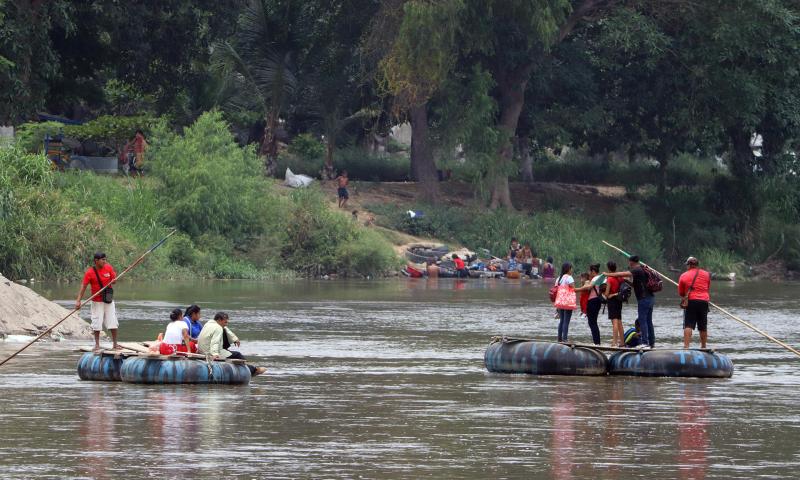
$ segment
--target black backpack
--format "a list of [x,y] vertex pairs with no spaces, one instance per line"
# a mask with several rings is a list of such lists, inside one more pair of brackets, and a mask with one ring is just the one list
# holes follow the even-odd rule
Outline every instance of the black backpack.
[[627,303],[630,297],[632,292],[632,288],[630,283],[626,281],[622,281],[620,285],[618,295],[621,301]]

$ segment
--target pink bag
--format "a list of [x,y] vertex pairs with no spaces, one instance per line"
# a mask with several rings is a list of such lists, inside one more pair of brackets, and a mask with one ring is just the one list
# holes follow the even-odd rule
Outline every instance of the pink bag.
[[559,285],[556,296],[555,305],[556,309],[569,310],[575,310],[577,307],[577,301],[576,294],[572,285]]

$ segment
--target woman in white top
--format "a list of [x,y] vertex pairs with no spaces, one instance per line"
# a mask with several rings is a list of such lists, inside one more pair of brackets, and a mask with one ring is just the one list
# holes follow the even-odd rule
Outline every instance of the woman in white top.
[[[567,342],[569,325],[573,310],[567,309],[557,309],[559,321],[558,330],[558,342]],[[566,262],[562,265],[561,274],[556,280],[555,286],[567,285],[574,287],[574,279],[572,276],[573,267],[571,263]]]
[[162,342],[159,348],[159,352],[163,355],[171,355],[180,352],[196,352],[196,345],[190,339],[188,326],[183,319],[182,311],[179,309],[174,309],[170,315],[170,322],[167,326]]

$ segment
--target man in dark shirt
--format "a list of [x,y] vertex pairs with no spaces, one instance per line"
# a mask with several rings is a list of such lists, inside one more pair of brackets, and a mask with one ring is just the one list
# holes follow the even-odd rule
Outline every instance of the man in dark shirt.
[[634,255],[629,257],[629,271],[617,272],[605,272],[604,274],[609,277],[623,277],[631,279],[634,292],[637,299],[638,317],[640,324],[641,345],[655,348],[655,338],[652,317],[655,299],[654,294],[647,289],[647,275],[642,266],[638,256]]

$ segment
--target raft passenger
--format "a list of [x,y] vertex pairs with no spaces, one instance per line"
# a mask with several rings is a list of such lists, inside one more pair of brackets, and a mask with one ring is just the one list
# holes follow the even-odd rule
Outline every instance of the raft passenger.
[[[218,359],[236,359],[247,360],[240,352],[236,351],[232,352],[227,349],[231,344],[240,345],[239,341],[227,327],[229,319],[229,315],[224,312],[217,312],[214,317],[214,320],[206,323],[201,332],[198,339],[198,348],[199,352],[208,356],[215,360]],[[266,371],[266,367],[257,367],[247,364],[252,376],[260,375]]]
[[554,278],[555,271],[553,263],[553,258],[550,256],[548,256],[542,268],[542,274],[541,272],[542,279],[546,281]]
[[689,348],[693,329],[698,328],[702,348],[707,348],[707,318],[709,309],[711,276],[709,272],[698,268],[699,262],[697,258],[691,256],[686,260],[687,270],[679,277],[678,292],[683,301],[681,305],[685,306],[684,315],[684,349]]
[[170,322],[167,326],[163,339],[159,346],[159,353],[163,355],[172,355],[181,352],[185,352],[197,353],[197,344],[191,340],[189,333],[189,327],[184,320],[181,309],[175,308],[170,315]]
[[200,320],[200,307],[193,304],[186,309],[183,319],[189,330],[190,339],[196,342],[203,326]]
[[647,288],[648,276],[637,255],[633,255],[629,257],[629,270],[622,272],[606,272],[607,277],[617,277],[630,278],[632,282],[634,293],[637,299],[637,303],[638,317],[640,321],[641,330],[642,346],[651,348],[655,348],[655,337],[652,318],[655,300],[654,294]]
[[[573,310],[569,309],[557,308],[557,315],[559,319],[558,332],[558,342],[568,342],[568,335],[569,325]],[[557,286],[569,286],[574,288],[574,279],[572,276],[572,272],[573,268],[571,263],[566,262],[562,265],[561,274],[554,284]]]
[[[619,295],[621,283],[625,280],[615,277],[607,277],[604,295],[607,301],[608,317],[612,324],[612,341],[611,345],[617,347],[623,347],[625,342],[625,338],[622,321],[622,300]],[[617,266],[614,261],[609,261],[606,266],[609,272],[616,272]]]

